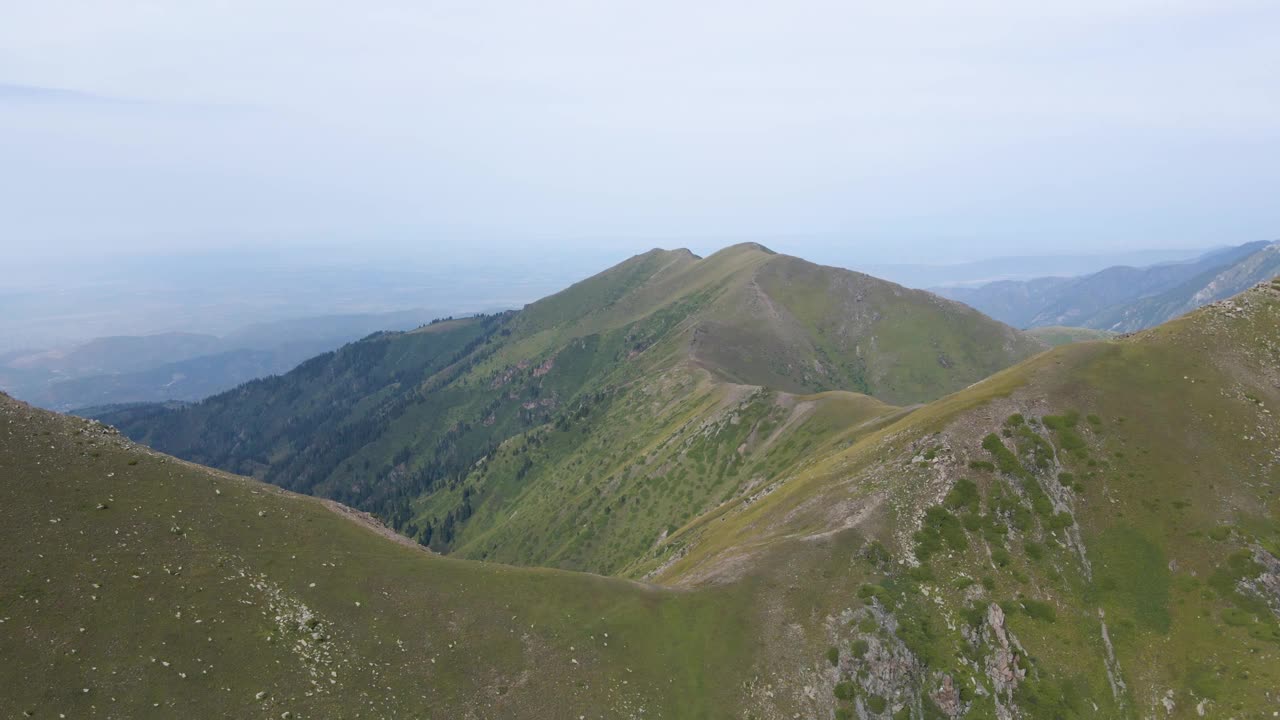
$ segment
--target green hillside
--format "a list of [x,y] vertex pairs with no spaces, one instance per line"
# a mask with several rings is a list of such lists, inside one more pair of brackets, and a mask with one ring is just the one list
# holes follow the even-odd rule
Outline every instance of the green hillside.
[[395,717],[736,717],[740,683],[750,679],[757,645],[745,586],[686,593],[585,575],[463,562],[435,556],[334,506],[136,448],[103,425],[37,410],[0,395],[0,538],[7,549],[0,563],[0,711],[3,717]]
[[437,323],[410,333],[384,333],[313,359],[284,376],[262,380],[182,409],[131,408],[103,416],[131,437],[178,456],[375,512],[398,530],[435,549],[468,557],[612,573],[632,567],[666,535],[699,514],[783,478],[822,445],[848,436],[849,426],[896,412],[888,403],[919,403],[956,391],[1046,346],[957,303],[850,272],[816,265],[745,243],[701,260],[687,251],[650,251],[516,312]]
[[1089,328],[1058,326],[1048,326],[1044,327],[1029,328],[1026,332],[1053,347],[1078,342],[1105,340],[1113,337],[1115,333],[1103,330]]
[[1280,399],[1280,285],[1277,281],[1123,341],[1066,345],[911,414],[822,461],[762,500],[732,504],[696,521],[671,540],[679,557],[656,576],[666,583],[701,585],[729,581],[763,566],[800,566],[818,543],[847,561],[840,573],[861,578],[858,593],[831,607],[825,624],[831,655],[829,712],[910,709],[971,717],[1262,717],[1274,711],[1280,676],[1280,428],[1273,411]]
[[[447,492],[471,492],[473,518],[457,531],[457,553],[524,561],[553,549],[553,562],[598,563],[611,573],[647,577],[655,584],[433,556],[311,499],[136,449],[100,426],[0,401],[0,480],[5,486],[3,538],[13,549],[0,564],[1,703],[6,714],[137,716],[440,717],[900,718],[1263,717],[1274,711],[1280,676],[1280,486],[1280,284],[1274,282],[1150,331],[1118,340],[1063,345],[918,409],[904,411],[849,392],[801,395],[722,383],[707,369],[643,380],[505,441]],[[502,323],[479,318],[427,331],[464,346]],[[627,531],[651,516],[663,529],[643,550]],[[628,418],[659,418],[664,426],[628,427]],[[690,498],[718,498],[689,513]],[[542,549],[522,558],[523,540]]]

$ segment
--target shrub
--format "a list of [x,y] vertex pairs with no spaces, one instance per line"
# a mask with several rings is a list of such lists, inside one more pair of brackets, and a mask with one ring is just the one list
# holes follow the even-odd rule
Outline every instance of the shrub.
[[1014,453],[1008,449],[1000,438],[994,434],[989,434],[983,439],[982,447],[992,454],[1001,473],[1020,476],[1025,475],[1025,471]]
[[1057,430],[1065,428],[1073,428],[1078,424],[1079,418],[1079,413],[1073,410],[1065,413],[1059,416],[1044,416],[1042,419],[1043,424],[1050,429]]
[[1032,508],[1036,514],[1046,518],[1051,516],[1053,512],[1053,508],[1052,501],[1042,492],[1032,493]]
[[987,608],[979,603],[968,607],[964,613],[964,617],[967,624],[974,627],[978,627],[982,626],[986,619]]
[[996,468],[994,464],[988,461],[979,460],[969,461],[969,467],[972,469],[990,472],[993,472]]
[[955,484],[949,492],[944,501],[944,505],[950,509],[955,510],[966,508],[973,512],[978,510],[980,499],[980,495],[977,485],[969,479],[961,478]]
[[1074,428],[1078,425],[1079,414],[1073,410],[1061,416],[1044,416],[1043,421],[1045,426],[1053,430],[1059,441],[1060,446],[1067,451],[1080,451],[1086,449],[1086,442]]
[[887,701],[882,696],[876,695],[869,695],[866,701],[866,705],[869,710],[876,714],[882,714],[885,710],[887,706]]
[[870,584],[866,584],[859,587],[858,596],[864,600],[879,599],[881,603],[887,606],[890,604],[891,597],[886,589],[880,585]]
[[837,666],[839,663],[839,651],[837,647],[833,646],[828,648],[826,655],[829,662],[832,666]]
[[890,554],[883,544],[877,540],[873,540],[864,547],[862,553],[864,558],[868,560],[873,566],[879,566],[889,561],[891,558]]
[[1032,599],[1024,599],[1022,602],[1023,609],[1027,615],[1034,619],[1046,622],[1056,622],[1056,609],[1049,603]]
[[969,546],[963,527],[955,516],[942,507],[936,506],[927,508],[923,526],[913,536],[917,543],[916,556],[923,561],[943,548],[944,544],[954,551],[962,551]]
[[1024,550],[1027,556],[1031,559],[1037,561],[1043,558],[1044,554],[1044,547],[1038,543],[1029,540],[1024,542]]
[[869,642],[863,639],[856,639],[851,645],[851,652],[854,658],[860,659],[864,657],[869,650]]
[[841,681],[834,686],[834,695],[839,699],[848,701],[854,699],[856,692],[856,686],[851,681]]
[[1074,518],[1070,513],[1065,511],[1054,514],[1050,520],[1049,526],[1053,530],[1062,530],[1071,526],[1074,524]]

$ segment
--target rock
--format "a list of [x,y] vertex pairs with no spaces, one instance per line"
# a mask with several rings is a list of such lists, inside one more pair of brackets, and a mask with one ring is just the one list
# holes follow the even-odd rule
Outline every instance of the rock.
[[[1020,680],[1025,677],[1027,671],[1018,667],[1018,656],[1012,647],[1005,626],[1005,617],[1003,611],[997,603],[991,603],[988,608],[987,621],[990,640],[994,646],[992,654],[987,657],[986,664],[987,675],[992,680],[997,696],[1003,696],[1007,701],[1012,702],[1012,695]],[[1001,709],[998,702],[997,709]]]
[[958,717],[962,714],[963,710],[959,689],[955,687],[952,677],[948,675],[942,675],[942,685],[929,696],[938,707],[949,717],[953,718]]
[[260,701],[266,698],[268,694],[266,691],[261,691],[255,694],[255,700]]

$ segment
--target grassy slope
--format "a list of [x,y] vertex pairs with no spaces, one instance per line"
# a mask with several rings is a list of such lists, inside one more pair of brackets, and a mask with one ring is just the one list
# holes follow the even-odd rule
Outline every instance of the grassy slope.
[[694,355],[712,369],[737,382],[759,384],[793,392],[810,392],[839,389],[865,393],[894,404],[924,403],[965,386],[1044,349],[1044,345],[961,304],[847,270],[813,264],[790,256],[764,256],[754,271],[717,305],[717,313],[706,319]]
[[[1132,717],[1171,714],[1249,717],[1271,711],[1280,658],[1279,597],[1253,594],[1267,559],[1280,553],[1276,404],[1280,401],[1280,295],[1277,285],[1122,341],[1065,345],[907,415],[848,393],[796,398],[775,394],[721,395],[660,376],[648,379],[659,410],[643,408],[644,383],[627,385],[586,411],[606,414],[595,423],[554,425],[509,441],[502,452],[560,447],[525,486],[504,475],[516,458],[497,455],[470,477],[542,510],[518,535],[566,535],[544,524],[558,502],[574,520],[598,522],[593,489],[650,486],[655,516],[720,491],[711,479],[735,442],[753,462],[783,462],[780,473],[677,527],[654,551],[615,569],[697,589],[676,593],[604,578],[428,557],[335,516],[317,502],[126,448],[82,423],[4,402],[0,472],[8,492],[2,538],[17,550],[1,560],[0,647],[7,659],[0,680],[12,708],[139,716],[152,703],[193,714],[348,715],[359,707],[372,716],[573,716],[726,717],[939,717],[962,712],[968,717]],[[593,556],[612,563],[629,540],[606,522],[559,548],[557,558]],[[608,483],[594,477],[577,495],[527,496],[612,453],[620,458]],[[657,417],[672,428],[608,438],[601,431],[629,417]],[[463,551],[483,555],[500,514],[482,514]],[[765,450],[769,425],[788,427],[782,413],[811,400],[814,408]],[[678,484],[662,468],[676,456],[707,471]],[[320,645],[296,625],[302,604],[319,618]],[[682,431],[685,416],[707,432]]]
[[[673,371],[621,391],[554,424],[511,439],[452,494],[470,490],[477,508],[454,551],[463,556],[526,564],[537,563],[609,573],[643,574],[662,561],[669,549],[663,540],[680,526],[719,505],[749,495],[791,473],[836,445],[901,411],[863,396],[847,393],[799,396],[713,382],[704,374]],[[422,516],[437,514],[457,498],[433,497],[422,503]]]
[[1111,339],[1115,334],[1109,331],[1089,328],[1058,326],[1047,326],[1027,329],[1026,333],[1039,339],[1049,345],[1054,347],[1071,343]]
[[0,563],[0,715],[12,717],[28,711],[39,717],[278,717],[285,711],[296,717],[738,717],[735,688],[753,664],[755,647],[744,587],[679,594],[620,581],[548,570],[527,570],[441,558],[389,540],[309,499],[134,448],[96,425],[35,410],[0,396],[0,480],[4,485],[0,538],[8,549]]
[[[1042,348],[1038,342],[957,304],[848,271],[819,266],[743,243],[701,260],[687,251],[650,251],[510,315],[437,324],[417,333],[386,333],[310,361],[288,375],[251,384],[188,408],[159,414],[132,412],[110,418],[135,438],[179,456],[378,512],[409,535],[467,556],[598,571],[641,572],[663,535],[700,513],[759,485],[778,481],[839,424],[789,423],[765,463],[753,443],[736,452],[760,422],[785,421],[792,397],[761,396],[751,387],[764,385],[798,395],[848,389],[908,403],[953,391]],[[735,412],[752,418],[712,437],[694,435],[731,418]],[[799,402],[826,407],[835,395]],[[587,469],[605,483],[587,488]],[[520,468],[536,455],[534,474]],[[875,414],[893,410],[871,401]]]
[[[1263,587],[1264,569],[1280,552],[1280,429],[1272,412],[1280,399],[1280,291],[1277,284],[1122,341],[1064,346],[908,416],[834,455],[766,497],[713,512],[672,539],[684,556],[660,575],[665,581],[695,585],[723,581],[763,567],[796,565],[790,553],[811,553],[815,542],[848,548],[839,527],[875,541],[847,554],[852,561],[843,572],[866,583],[841,611],[833,611],[829,641],[838,659],[827,680],[851,679],[848,702],[829,695],[827,712],[887,702],[887,708],[936,708],[945,677],[969,694],[961,704],[974,717],[996,716],[998,707],[1042,717],[1165,715],[1166,698],[1176,716],[1255,716],[1272,711],[1280,675],[1280,595]],[[1012,671],[1026,674],[1003,693],[993,680],[998,640],[987,615],[992,603],[1001,607],[1007,631],[1021,643]],[[909,682],[888,683],[879,674],[888,653],[900,651],[912,660]]]

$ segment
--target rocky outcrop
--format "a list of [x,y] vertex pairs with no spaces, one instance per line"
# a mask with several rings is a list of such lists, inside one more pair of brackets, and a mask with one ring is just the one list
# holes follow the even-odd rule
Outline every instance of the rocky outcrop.
[[986,672],[993,685],[997,716],[1001,720],[1010,720],[1017,716],[1013,701],[1013,694],[1019,683],[1026,675],[1026,669],[1019,667],[1019,658],[1016,639],[1011,639],[1011,633],[1006,629],[1004,612],[997,603],[991,603],[987,610],[986,642],[993,648],[986,660]]

